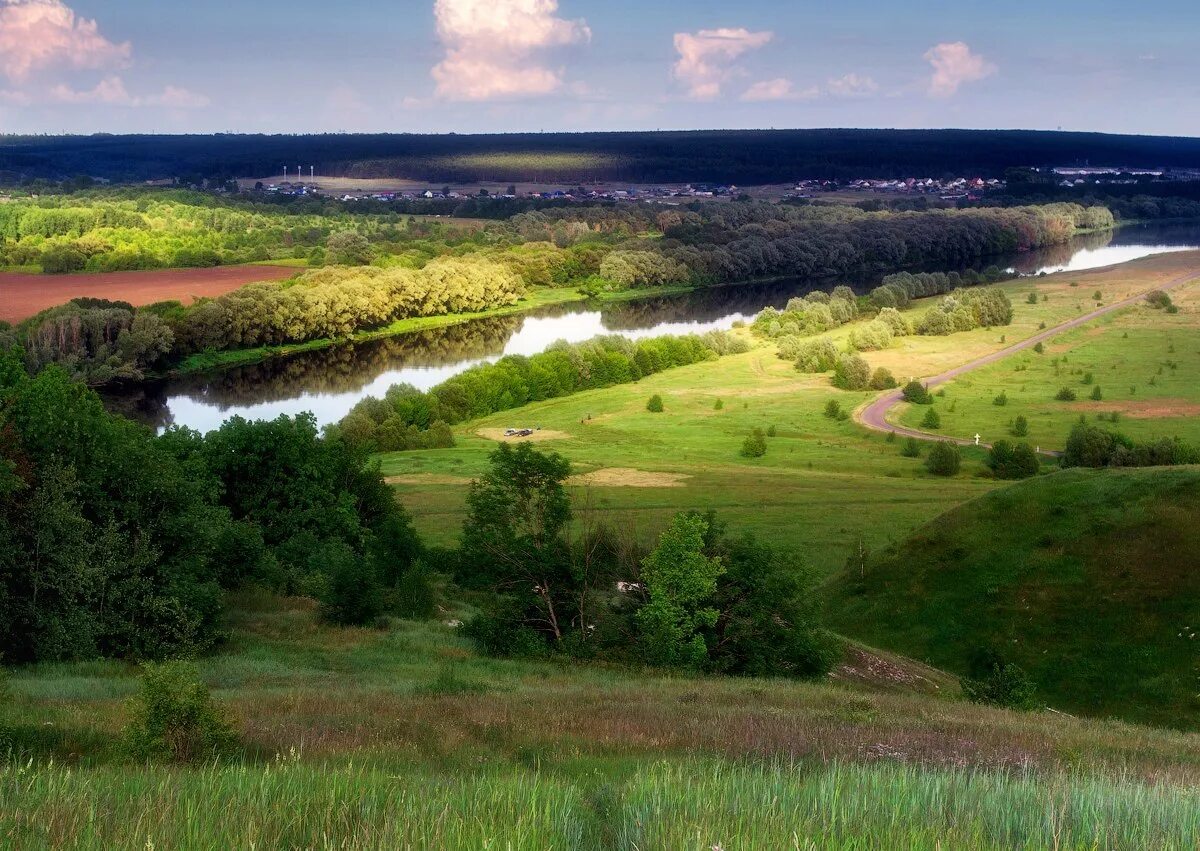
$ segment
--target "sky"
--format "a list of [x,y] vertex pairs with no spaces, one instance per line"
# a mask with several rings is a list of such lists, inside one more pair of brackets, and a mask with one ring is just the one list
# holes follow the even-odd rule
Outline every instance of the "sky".
[[992,2],[924,0],[509,0],[209,0],[0,0],[0,131],[33,133],[150,132],[477,132],[839,127],[1055,129],[1200,136],[1200,2],[1193,0]]

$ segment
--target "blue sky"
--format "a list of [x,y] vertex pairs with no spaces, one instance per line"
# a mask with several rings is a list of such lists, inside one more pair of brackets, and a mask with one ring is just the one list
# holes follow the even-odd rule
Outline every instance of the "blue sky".
[[1200,136],[1200,2],[1149,0],[1137,6],[1107,0],[997,3],[841,0],[837,3],[687,0],[490,0],[258,0],[235,4],[147,0],[0,0],[0,119],[6,132],[309,132],[322,131],[478,132],[756,127],[939,127],[1068,129]]

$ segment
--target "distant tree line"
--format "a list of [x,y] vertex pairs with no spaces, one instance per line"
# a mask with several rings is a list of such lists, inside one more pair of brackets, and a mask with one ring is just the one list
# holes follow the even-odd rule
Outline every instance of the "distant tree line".
[[1200,141],[1184,138],[1027,131],[817,129],[594,133],[457,134],[357,134],[161,136],[6,136],[0,156],[0,179],[81,175],[135,182],[168,176],[222,182],[236,177],[277,174],[282,163],[314,164],[322,175],[417,178],[433,182],[482,181],[508,182],[603,180],[638,182],[721,182],[748,185],[778,183],[807,178],[891,178],[947,174],[1001,177],[1008,168],[1090,162],[1122,163],[1135,167],[1200,167]]
[[359,402],[337,426],[337,433],[350,444],[374,451],[393,451],[454,445],[449,425],[585,390],[631,382],[670,368],[687,365],[746,350],[746,341],[720,331],[699,335],[654,338],[635,342],[619,336],[599,337],[581,344],[558,343],[534,356],[507,356],[492,364],[480,365],[462,373],[423,393],[408,385],[393,385],[382,399],[370,397]]
[[1067,440],[1062,458],[1062,467],[1142,467],[1183,465],[1200,463],[1200,449],[1178,439],[1165,438],[1147,443],[1139,443],[1119,433],[1079,422],[1072,430]]

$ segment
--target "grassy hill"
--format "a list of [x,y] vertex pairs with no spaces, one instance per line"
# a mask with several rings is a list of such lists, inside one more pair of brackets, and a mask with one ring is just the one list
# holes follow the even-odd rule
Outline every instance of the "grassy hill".
[[13,670],[0,705],[0,736],[14,750],[0,765],[0,848],[219,848],[658,849],[868,849],[1194,848],[1200,829],[1200,735],[1038,713],[1010,712],[955,700],[953,679],[905,660],[855,646],[829,683],[686,676],[609,665],[482,659],[458,630],[445,623],[393,620],[379,629],[336,628],[317,622],[312,601],[246,593],[232,600],[229,643],[196,663],[245,749],[244,757],[220,764],[145,766],[123,756],[120,738],[138,688],[138,668],[121,662],[51,663]]
[[830,616],[840,628],[857,637],[954,671],[966,672],[973,654],[988,649],[1025,668],[1037,682],[1040,698],[1053,707],[1074,713],[1114,717],[1190,729],[1200,728],[1200,523],[1200,469],[1065,471],[997,491],[952,510],[880,556],[864,572],[843,575],[833,586]]

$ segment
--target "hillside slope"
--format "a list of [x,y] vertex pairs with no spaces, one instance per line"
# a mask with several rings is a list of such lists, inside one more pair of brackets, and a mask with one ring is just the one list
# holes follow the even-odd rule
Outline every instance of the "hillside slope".
[[952,510],[874,560],[864,573],[848,572],[833,584],[829,617],[845,634],[966,674],[976,654],[989,650],[1022,667],[1037,681],[1039,698],[1052,707],[1075,713],[1113,717],[1190,729],[1200,728],[1200,482],[1200,468],[1065,471],[998,491]]

